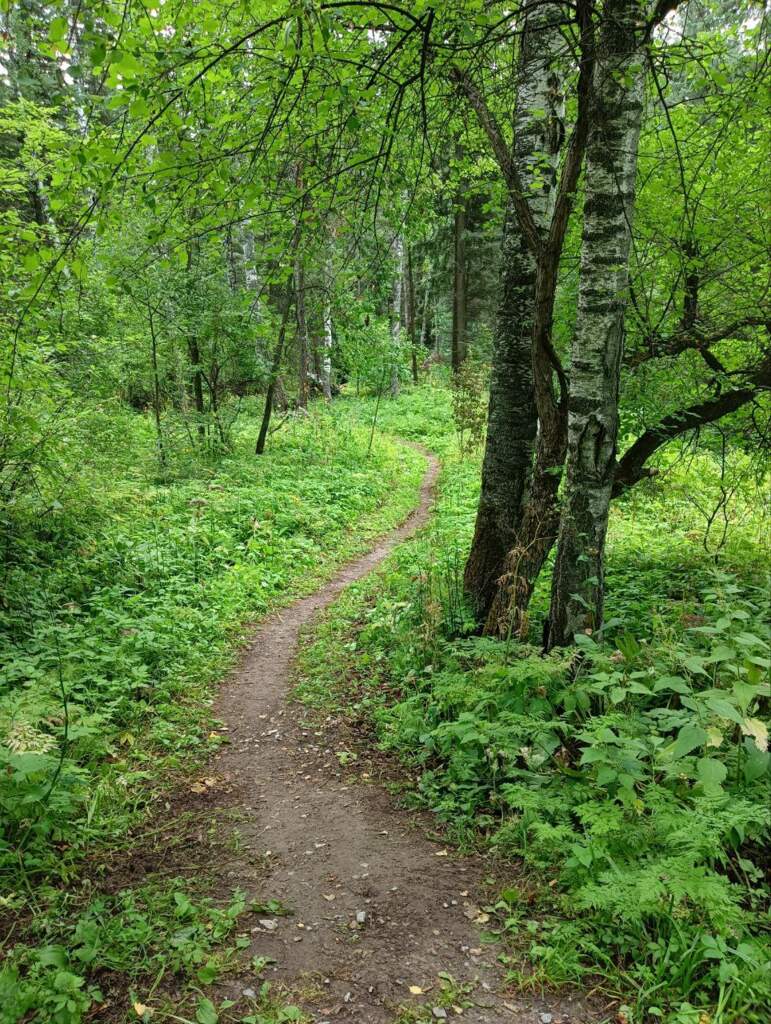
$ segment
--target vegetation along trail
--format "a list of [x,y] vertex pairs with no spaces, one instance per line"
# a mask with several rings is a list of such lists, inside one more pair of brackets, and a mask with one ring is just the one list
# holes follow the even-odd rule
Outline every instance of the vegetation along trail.
[[771,1018],[771,651],[768,519],[771,476],[771,287],[767,175],[771,21],[763,0],[162,0],[0,0],[0,1024],[507,1024],[766,1024]]
[[[348,585],[369,573],[399,543],[427,523],[440,463],[428,454],[429,465],[421,486],[419,505],[403,525],[378,542],[369,553],[351,563],[315,593],[274,614],[260,627],[240,665],[223,689],[216,711],[229,741],[211,761],[201,802],[212,802],[215,813],[223,797],[236,818],[239,841],[232,856],[224,858],[216,869],[226,889],[263,890],[271,896],[252,936],[252,954],[277,961],[269,975],[284,981],[299,1000],[308,995],[317,1020],[393,1022],[400,1003],[426,1004],[431,1017],[455,1016],[448,998],[464,1004],[463,1019],[486,1024],[507,1020],[536,1020],[551,1007],[531,1004],[525,1014],[510,998],[497,993],[500,978],[494,967],[494,951],[480,948],[478,894],[483,868],[480,861],[455,855],[416,831],[414,818],[395,808],[381,787],[348,781],[332,747],[333,736],[305,729],[288,697],[300,631]],[[229,994],[238,1000],[246,983],[236,979]],[[440,986],[440,975],[451,976],[455,984]]]

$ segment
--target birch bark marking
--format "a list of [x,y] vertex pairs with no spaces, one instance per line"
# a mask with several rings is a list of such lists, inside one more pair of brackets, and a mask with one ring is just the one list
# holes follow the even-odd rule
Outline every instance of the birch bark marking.
[[643,104],[642,35],[638,0],[606,0],[593,83],[592,112],[587,146],[585,200],[577,320],[572,349],[568,418],[567,480],[553,577],[550,615],[545,639],[547,648],[568,644],[578,632],[601,627],[604,597],[604,551],[609,507],[616,465],[619,381],[628,286],[628,257],[630,247],[638,144]]
[[[504,573],[506,554],[514,544],[531,471],[537,424],[531,351],[533,336],[536,263],[520,228],[512,200],[507,211],[503,234],[501,292],[494,336],[487,430],[480,499],[472,544],[464,575],[464,584],[478,618],[485,620],[495,594],[498,578]],[[527,15],[518,63],[514,153],[533,219],[543,237],[548,229],[553,210],[557,155],[561,141],[553,131],[554,123],[562,117],[562,76],[558,62],[564,46],[559,27],[563,18],[558,4],[543,4]]]

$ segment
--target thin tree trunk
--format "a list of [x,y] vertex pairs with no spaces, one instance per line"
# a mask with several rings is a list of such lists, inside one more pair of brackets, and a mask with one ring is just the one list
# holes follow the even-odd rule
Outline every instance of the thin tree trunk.
[[292,290],[289,284],[286,284],[278,336],[274,351],[260,430],[255,448],[255,454],[259,455],[263,454],[269,430],[274,401],[274,396],[279,379],[279,373],[284,349],[287,327],[292,304]]
[[161,394],[157,350],[157,339],[152,308],[148,304],[148,316],[151,339],[151,357],[153,376],[153,408],[156,431],[159,462],[161,469],[166,469],[166,458],[162,427],[161,410]]
[[[494,336],[487,428],[480,497],[473,540],[464,573],[464,585],[478,620],[487,620],[499,580],[506,571],[506,555],[515,545],[530,480],[537,426],[532,357],[536,276],[536,263],[519,226],[512,201],[508,206],[503,236],[501,293]],[[528,14],[518,64],[514,155],[525,187],[539,182],[528,201],[536,225],[544,234],[550,223],[553,210],[557,155],[562,141],[553,127],[561,118],[562,91],[559,64],[563,43],[559,27],[562,15],[557,5],[548,4]]]
[[545,644],[548,649],[570,643],[578,632],[598,629],[602,623],[604,596],[604,550],[610,501],[615,471],[618,424],[618,402],[625,311],[628,291],[628,255],[630,249],[637,155],[642,111],[643,73],[638,4],[633,0],[609,0],[603,10],[603,27],[594,71],[591,120],[587,150],[584,218],[576,330],[573,341],[569,402],[565,501],[560,523],[549,620]]
[[305,268],[302,256],[298,253],[295,258],[294,267],[294,282],[296,315],[298,332],[298,408],[307,409],[308,393],[308,380],[309,346],[305,299]]
[[[192,372],[192,383],[193,399],[196,416],[196,431],[201,445],[205,445],[206,437],[205,408],[204,401],[202,363],[198,337],[192,324],[187,333],[187,348],[189,361]],[[196,241],[191,241],[187,248],[187,254],[186,271],[188,292],[192,295],[195,287],[192,274],[195,268],[198,245]],[[195,211],[191,218],[195,220]]]
[[461,183],[455,202],[454,225],[453,299],[452,335],[451,340],[451,367],[454,374],[458,371],[466,356],[466,254],[465,247],[467,204],[465,193],[465,184]]
[[418,383],[417,341],[416,334],[416,315],[414,281],[412,257],[412,251],[409,245],[406,250],[404,285],[405,295],[404,303],[406,330],[410,343],[412,376],[414,385]]
[[332,397],[332,362],[331,357],[333,345],[332,310],[332,291],[333,279],[331,255],[327,260],[325,267],[324,295],[323,300],[323,348],[321,362],[321,378],[322,390],[325,400],[330,401]]
[[397,269],[393,284],[391,321],[392,352],[390,393],[392,398],[398,397],[400,391],[399,368],[399,349],[401,341],[402,321],[402,284],[404,273],[403,261],[404,257],[404,245],[402,237],[398,235],[394,242],[394,252]]
[[433,265],[429,263],[424,286],[423,303],[421,319],[420,341],[421,349],[428,349],[430,346],[430,302],[433,271]]

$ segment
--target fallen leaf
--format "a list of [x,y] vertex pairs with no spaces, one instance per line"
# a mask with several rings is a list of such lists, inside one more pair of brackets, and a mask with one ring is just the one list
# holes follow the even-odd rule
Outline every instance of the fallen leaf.
[[415,985],[411,985],[409,988],[409,992],[413,995],[422,995],[425,991],[419,986]]
[[152,1009],[146,1005],[140,1002],[136,1002],[132,1005],[135,1012],[140,1018],[152,1014]]

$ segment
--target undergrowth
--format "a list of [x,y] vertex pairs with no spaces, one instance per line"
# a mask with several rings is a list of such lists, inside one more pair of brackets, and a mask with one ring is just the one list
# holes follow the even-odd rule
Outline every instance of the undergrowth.
[[[98,1005],[100,970],[154,972],[164,961],[128,953],[126,964],[103,964],[104,950],[121,947],[118,937],[104,939],[103,928],[123,930],[124,911],[114,902],[90,907],[59,900],[57,886],[75,891],[84,869],[93,875],[151,810],[161,813],[163,789],[200,762],[220,739],[210,729],[213,686],[232,662],[247,623],[316,586],[338,566],[402,520],[414,505],[425,459],[377,432],[370,450],[370,425],[362,422],[354,402],[337,406],[315,405],[307,417],[289,419],[271,439],[262,459],[253,454],[258,419],[243,415],[233,450],[215,462],[201,457],[177,464],[169,482],[156,481],[151,426],[139,414],[122,414],[122,460],[102,459],[100,434],[90,450],[81,436],[65,468],[67,497],[19,507],[0,526],[4,578],[0,600],[0,876],[4,924],[0,949],[0,993],[16,992],[15,1000],[0,997],[0,1021],[75,1024]],[[100,951],[90,960],[79,937],[97,921]],[[165,912],[159,889],[154,913]],[[51,930],[63,932],[59,938],[39,938]]]
[[[756,561],[763,525],[749,495],[716,560],[672,460],[670,470],[613,508],[609,545],[607,626],[603,636],[581,636],[579,650],[542,656],[538,647],[475,637],[462,594],[462,569],[475,514],[479,460],[458,457],[444,391],[388,408],[388,428],[419,438],[446,455],[436,517],[420,536],[400,548],[374,577],[355,585],[331,611],[301,655],[299,698],[373,723],[382,748],[397,753],[414,785],[409,799],[434,811],[459,845],[484,845],[510,866],[512,882],[492,907],[488,941],[501,941],[510,982],[522,988],[564,984],[598,984],[618,999],[624,1020],[695,1024],[766,1021],[771,997],[768,933],[767,845],[771,823],[767,742],[769,638],[763,568]],[[541,586],[532,609],[534,638],[548,598]],[[704,466],[701,502],[709,503],[709,465]]]

